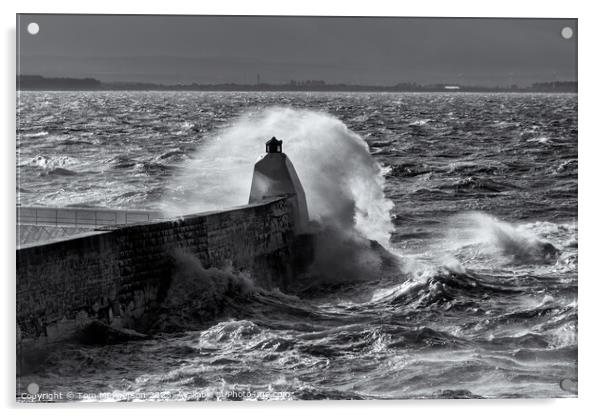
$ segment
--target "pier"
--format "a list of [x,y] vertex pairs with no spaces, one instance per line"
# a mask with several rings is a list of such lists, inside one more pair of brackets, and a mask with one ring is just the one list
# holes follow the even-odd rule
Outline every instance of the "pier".
[[[73,208],[17,207],[17,347],[20,359],[27,362],[26,350],[46,350],[49,344],[73,339],[81,330],[97,323],[117,329],[133,329],[143,331],[167,295],[173,277],[178,271],[178,257],[184,254],[197,260],[203,268],[228,268],[236,273],[243,272],[251,277],[257,286],[286,288],[294,277],[299,260],[298,252],[307,257],[307,250],[299,250],[299,242],[308,242],[296,224],[308,222],[304,194],[296,175],[291,179],[294,168],[279,147],[277,156],[268,151],[268,158],[278,158],[278,163],[270,163],[270,169],[259,173],[266,186],[264,195],[254,188],[249,204],[222,210],[167,218],[153,211]],[[264,165],[257,163],[256,171]]]

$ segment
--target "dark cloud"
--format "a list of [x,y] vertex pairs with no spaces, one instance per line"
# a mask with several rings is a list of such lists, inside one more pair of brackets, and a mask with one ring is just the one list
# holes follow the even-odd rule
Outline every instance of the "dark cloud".
[[[93,77],[106,81],[137,81],[171,83],[210,83],[225,82],[254,83],[258,73],[265,82],[286,82],[292,79],[320,79],[329,82],[388,85],[403,82],[431,83],[444,82],[485,85],[529,84],[537,81],[576,80],[577,39],[565,40],[560,35],[562,27],[569,26],[577,32],[576,19],[353,18],[309,17],[162,16],[73,15],[19,15],[20,73],[53,76]],[[26,32],[26,24],[33,21],[39,23],[41,32],[33,37]]]

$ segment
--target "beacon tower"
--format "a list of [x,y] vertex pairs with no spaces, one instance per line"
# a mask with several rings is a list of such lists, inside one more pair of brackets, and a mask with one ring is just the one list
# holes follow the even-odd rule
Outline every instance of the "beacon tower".
[[266,154],[262,156],[255,165],[254,170],[249,200],[249,204],[258,203],[265,199],[279,197],[288,197],[293,206],[295,218],[295,230],[297,234],[306,231],[309,223],[308,211],[305,194],[303,188],[292,163],[285,153],[282,152],[282,141],[272,137],[266,144]]

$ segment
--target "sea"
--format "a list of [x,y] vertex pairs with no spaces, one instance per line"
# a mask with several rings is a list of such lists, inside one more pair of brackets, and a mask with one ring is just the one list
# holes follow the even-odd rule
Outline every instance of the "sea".
[[31,373],[18,377],[17,395],[33,382],[40,391],[65,394],[58,401],[302,400],[335,399],[540,398],[577,396],[578,248],[577,205],[578,189],[577,94],[495,93],[134,92],[106,91],[98,92],[19,92],[17,99],[17,203],[24,206],[99,207],[160,210],[168,217],[247,204],[254,164],[272,135],[280,139],[305,189],[310,219],[346,239],[373,239],[399,261],[396,267],[381,273],[368,249],[320,247],[314,272],[293,290],[260,287],[250,276],[235,271],[192,268],[175,277],[158,319],[145,339],[109,345],[63,344]]

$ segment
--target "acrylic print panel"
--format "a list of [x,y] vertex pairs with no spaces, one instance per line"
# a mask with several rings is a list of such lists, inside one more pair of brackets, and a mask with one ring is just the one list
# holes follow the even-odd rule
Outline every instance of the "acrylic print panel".
[[17,15],[17,340],[16,396],[19,402],[107,401],[264,400],[577,397],[577,20],[571,19],[404,18],[205,16],[35,15]]

